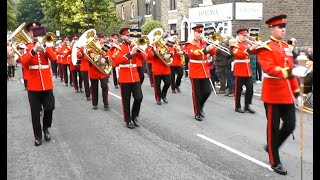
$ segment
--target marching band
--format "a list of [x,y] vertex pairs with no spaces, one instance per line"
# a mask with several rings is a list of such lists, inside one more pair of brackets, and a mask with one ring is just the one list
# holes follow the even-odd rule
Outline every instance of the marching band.
[[[154,90],[156,104],[168,103],[167,92],[171,85],[172,93],[182,92],[180,87],[184,69],[188,68],[188,75],[191,82],[194,117],[196,121],[202,121],[205,116],[204,111],[204,106],[212,91],[215,91],[215,85],[211,78],[210,65],[216,54],[222,52],[233,58],[231,69],[234,71],[235,82],[234,93],[235,111],[239,113],[248,112],[254,114],[255,112],[250,106],[253,94],[252,71],[250,65],[250,54],[257,54],[263,68],[270,67],[266,56],[270,54],[270,49],[275,47],[277,43],[282,43],[284,47],[289,47],[285,42],[277,40],[273,35],[267,43],[270,45],[249,41],[249,30],[245,28],[237,30],[237,38],[223,37],[228,39],[229,48],[221,45],[220,34],[214,31],[206,31],[201,23],[193,26],[194,38],[191,42],[180,43],[178,33],[172,33],[170,37],[164,38],[163,28],[155,28],[147,35],[141,35],[141,29],[122,28],[118,33],[113,33],[109,39],[106,35],[97,36],[95,29],[89,29],[80,36],[74,35],[71,43],[66,35],[61,41],[52,35],[37,34],[34,30],[42,26],[38,21],[33,21],[28,24],[22,23],[9,39],[15,38],[17,42],[18,60],[22,65],[24,83],[29,98],[35,142],[36,147],[42,144],[42,130],[45,140],[49,142],[51,136],[48,130],[51,126],[53,110],[55,109],[55,98],[52,90],[53,86],[52,76],[59,77],[66,87],[69,84],[74,87],[76,93],[83,92],[84,87],[86,100],[91,102],[94,110],[98,108],[99,80],[102,93],[103,104],[106,111],[110,108],[108,99],[109,85],[109,78],[112,73],[115,88],[120,90],[123,111],[123,117],[127,128],[133,129],[140,124],[138,119],[143,98],[142,85],[144,81],[144,72],[143,65],[145,61],[151,85]],[[268,149],[270,158],[273,157],[270,163],[279,174],[286,174],[286,170],[281,165],[277,152],[277,146],[269,140],[279,138],[274,134],[268,134]],[[269,97],[265,86],[262,97],[267,113],[273,109],[278,111],[278,107],[269,103],[293,103],[291,96],[280,102],[274,99],[275,95]],[[266,82],[277,81],[274,77],[287,78],[291,77],[291,71],[281,67],[273,69],[265,69],[270,75]],[[285,27],[285,14],[270,19],[267,23],[271,29],[274,26]],[[299,88],[296,80],[291,78],[291,95],[297,97]],[[244,109],[241,109],[240,99],[243,85],[246,86],[245,103]],[[268,119],[279,119],[280,114],[267,114]],[[44,112],[42,128],[40,121],[40,112],[43,107]],[[292,116],[293,106],[289,106],[288,110]],[[291,58],[287,65],[292,68]],[[225,91],[225,82],[220,90]],[[277,127],[268,124],[268,129]],[[292,131],[287,131],[284,136],[288,136]],[[131,95],[133,99],[132,107],[130,107]],[[279,56],[273,60],[282,61]],[[286,52],[285,56],[290,56],[290,52]],[[119,35],[123,41],[118,42]],[[160,82],[164,83],[162,87]]]

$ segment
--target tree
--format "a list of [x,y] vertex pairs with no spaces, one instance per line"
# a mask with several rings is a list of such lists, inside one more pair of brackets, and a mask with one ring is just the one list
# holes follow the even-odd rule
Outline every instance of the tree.
[[149,34],[152,30],[156,28],[160,28],[164,29],[164,28],[161,22],[156,20],[149,20],[147,21],[141,26],[142,34],[147,34],[145,35]]
[[41,4],[41,0],[21,0],[19,4],[17,4],[17,9],[20,14],[18,14],[17,19],[19,23],[20,24],[24,22],[27,23],[31,22],[32,20],[36,20],[42,23],[42,18],[43,20],[44,14],[42,13]]
[[17,5],[12,1],[14,0],[7,0],[7,30],[13,30],[18,27],[18,24],[16,14],[18,13],[15,7]]

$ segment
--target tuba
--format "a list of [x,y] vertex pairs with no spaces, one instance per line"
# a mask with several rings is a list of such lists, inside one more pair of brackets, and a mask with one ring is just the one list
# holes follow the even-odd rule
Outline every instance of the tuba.
[[21,43],[26,44],[31,43],[33,42],[31,38],[26,34],[23,28],[24,28],[25,24],[26,23],[22,23],[8,38],[8,40],[11,40],[13,38],[17,39],[17,41],[19,41]]
[[[86,57],[101,73],[106,74],[106,75],[111,73],[112,67],[112,62],[109,58],[107,61],[107,64],[102,65],[100,64],[100,60],[102,57],[104,53],[100,44],[98,43],[100,42],[95,42],[96,30],[94,29],[90,29],[88,30],[80,36],[79,40],[72,46],[76,47],[78,46],[79,47],[84,46],[84,54]],[[73,63],[74,65],[74,59],[75,55],[72,55]],[[88,54],[89,52],[90,50],[90,54]]]
[[172,56],[169,60],[168,58],[168,60],[164,58],[165,54],[167,54],[168,50],[168,48],[162,37],[163,33],[163,29],[161,28],[155,28],[157,29],[153,29],[148,35],[149,41],[150,39],[150,44],[153,44],[157,47],[154,50],[155,54],[162,60],[165,65],[170,66],[172,64],[173,60]]

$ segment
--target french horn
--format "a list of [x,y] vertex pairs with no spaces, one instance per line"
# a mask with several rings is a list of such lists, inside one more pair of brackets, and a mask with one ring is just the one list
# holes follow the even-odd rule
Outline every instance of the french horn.
[[169,66],[172,64],[173,60],[173,58],[165,59],[164,57],[168,52],[168,48],[165,43],[162,36],[163,36],[163,29],[161,28],[156,28],[152,30],[147,36],[150,42],[150,44],[154,44],[156,46],[154,49],[155,54],[162,60],[165,65]]

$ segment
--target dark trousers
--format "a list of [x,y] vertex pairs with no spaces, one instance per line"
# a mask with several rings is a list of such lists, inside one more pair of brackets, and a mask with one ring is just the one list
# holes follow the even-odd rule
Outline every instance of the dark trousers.
[[15,77],[15,66],[14,65],[10,65],[9,67],[8,65],[8,77]]
[[44,111],[43,122],[43,129],[45,129],[51,127],[53,110],[55,109],[55,98],[52,90],[48,90],[46,91],[28,91],[28,96],[31,112],[33,130],[35,139],[42,139],[42,131],[40,119],[40,112],[42,108],[42,106]]
[[[68,64],[63,64],[62,68],[63,66],[63,70],[64,82],[66,84],[68,84],[69,81],[71,86],[72,82],[72,73],[70,71],[70,65]],[[68,75],[68,70],[69,72],[69,78]]]
[[185,54],[184,56],[185,58],[185,77],[189,76],[188,75],[188,73],[189,67],[188,69],[189,63],[189,59],[188,55]]
[[112,68],[112,72],[113,78],[114,86],[117,86],[118,85],[118,81],[117,77],[116,70],[115,68]]
[[210,68],[210,72],[211,78],[210,76],[213,85],[215,89],[215,82],[218,81],[218,78],[215,72],[215,68],[211,69]]
[[63,69],[63,65],[61,63],[57,63],[58,65],[58,74],[61,80],[62,83],[63,80],[63,74],[64,76]]
[[24,79],[24,85],[26,91],[27,88],[27,80]]
[[[169,89],[170,85],[170,74],[166,75],[156,75],[152,76],[154,77],[154,84],[155,82],[154,87],[155,97],[156,101],[160,101],[162,97],[163,98],[166,98],[168,89]],[[161,79],[164,83],[164,84],[161,90]]]
[[54,60],[52,60],[51,63],[52,72],[55,77],[57,77],[57,69],[58,65],[56,61]]
[[234,78],[233,71],[229,70],[227,70],[227,86],[229,90],[229,92],[234,92]]
[[143,84],[144,80],[144,68],[142,67],[137,67],[137,68],[139,75],[141,86]]
[[[98,104],[98,100],[99,90],[98,92],[99,79],[90,79],[91,85],[91,87],[92,103],[93,106],[97,106]],[[105,78],[100,79],[101,86],[102,92],[102,96],[104,105],[107,105],[108,103],[108,93],[109,89],[108,84],[108,79],[107,77]]]
[[83,83],[84,85],[85,93],[86,97],[90,97],[90,91],[89,84],[88,71],[81,71]]
[[260,63],[257,61],[256,62],[256,80],[257,80],[261,81],[262,79],[262,72]]
[[252,78],[250,77],[242,77],[236,76],[235,79],[235,92],[234,90],[235,96],[235,108],[241,108],[241,104],[240,102],[242,90],[242,86],[245,85],[246,89],[245,98],[245,108],[249,107],[250,103],[251,105],[253,94],[253,85]]
[[[264,103],[265,110],[267,119],[267,140],[269,156],[269,161],[272,166],[276,166],[280,163],[281,163],[279,155],[279,148],[287,138],[293,131],[295,128],[296,119],[295,114],[295,108],[294,104],[272,104]],[[280,124],[280,119],[282,119],[283,123],[282,122],[282,126],[279,130]]]
[[198,115],[200,115],[200,111],[202,111],[205,103],[206,101],[209,97],[211,93],[211,90],[209,78],[198,79],[192,78],[191,81],[192,91],[193,105],[194,109],[194,113],[195,117]]
[[[123,114],[124,118],[124,122],[130,122],[131,120],[139,115],[141,104],[143,97],[140,81],[135,83],[120,83],[120,87],[122,100]],[[131,93],[134,99],[131,111],[131,114],[130,111],[130,107]]]
[[147,70],[150,82],[150,85],[153,86],[154,82],[153,83],[153,78],[152,67],[152,63],[148,63],[147,66]]
[[[74,87],[75,90],[79,90],[79,88],[82,89],[82,75],[80,71],[81,70],[73,70],[72,72],[72,76]],[[79,76],[79,81],[78,79]]]
[[[170,67],[171,69],[171,89],[174,90],[181,85],[181,81],[183,74],[183,70],[182,66],[172,66]],[[176,77],[177,74],[177,79]]]
[[217,66],[216,65],[215,70],[216,75],[220,82],[220,91],[225,91],[226,87],[227,75],[227,67],[225,66]]

